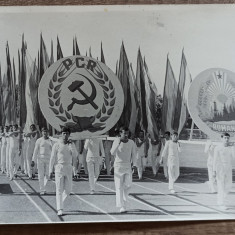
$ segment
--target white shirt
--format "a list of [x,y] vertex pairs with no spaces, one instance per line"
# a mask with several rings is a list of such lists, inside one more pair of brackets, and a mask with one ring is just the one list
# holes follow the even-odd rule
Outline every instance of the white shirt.
[[178,157],[178,153],[181,152],[180,147],[178,142],[174,142],[171,140],[170,140],[166,142],[162,153],[162,157],[171,156],[173,156]]
[[49,167],[49,173],[52,173],[53,171],[53,167],[55,164],[55,172],[63,173],[67,173],[67,167],[72,167],[72,164],[75,165],[78,154],[78,153],[74,144],[75,143],[65,144],[61,141],[58,141],[53,145],[52,150]]
[[136,159],[135,161],[136,155],[136,147],[135,142],[129,139],[127,143],[122,142],[121,143],[119,138],[118,138],[114,140],[111,150],[110,149],[111,154],[115,156],[115,159],[114,166],[121,165],[126,165],[130,166],[132,161],[135,165]]
[[40,137],[42,138],[37,139],[37,142],[36,140],[34,151],[32,160],[34,161],[38,158],[37,157],[46,159],[50,160],[52,149],[52,148],[54,144],[58,139],[56,139],[49,137],[48,139],[44,139],[44,137]]
[[86,158],[87,162],[93,158],[101,157],[100,156],[100,152],[104,158],[105,155],[102,141],[103,140],[97,139],[86,139],[84,146],[84,149],[87,150],[87,156]]

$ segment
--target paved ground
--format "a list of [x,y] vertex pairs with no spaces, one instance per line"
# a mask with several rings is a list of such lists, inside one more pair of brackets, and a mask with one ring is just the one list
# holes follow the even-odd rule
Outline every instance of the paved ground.
[[[207,185],[207,172],[205,168],[206,156],[191,154],[186,155],[186,147],[185,151],[182,155],[181,164],[186,166],[181,167],[181,174],[176,183],[176,194],[170,194],[168,190],[168,185],[163,175],[161,168],[157,178],[154,178],[149,167],[146,171],[143,180],[139,181],[134,174],[133,185],[129,199],[128,212],[121,215],[115,205],[115,196],[113,176],[107,176],[101,173],[97,186],[95,195],[89,195],[89,186],[86,175],[83,175],[78,181],[74,181],[73,188],[73,193],[65,202],[65,216],[57,216],[55,193],[55,185],[53,181],[49,181],[48,186],[48,194],[43,196],[39,196],[39,185],[37,180],[28,180],[25,176],[21,175],[15,180],[10,182],[5,175],[0,175],[0,223],[35,223],[54,222],[115,221],[160,220],[185,220],[224,219],[235,219],[235,202],[234,198],[235,192],[235,184],[228,198],[228,211],[221,210],[216,204],[216,194],[210,194]],[[195,147],[190,147],[187,151],[195,154]],[[204,168],[195,168],[195,161],[200,167],[204,164]],[[196,147],[200,153],[201,148]],[[186,160],[187,164],[183,164]]]

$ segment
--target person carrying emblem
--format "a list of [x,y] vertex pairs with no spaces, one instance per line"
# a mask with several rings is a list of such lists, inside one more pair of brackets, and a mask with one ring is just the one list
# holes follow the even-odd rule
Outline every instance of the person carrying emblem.
[[36,140],[35,146],[32,160],[31,167],[35,167],[35,162],[37,162],[38,174],[39,184],[40,190],[40,194],[43,195],[46,193],[46,185],[48,181],[49,177],[49,165],[53,144],[59,140],[49,136],[49,133],[47,128],[43,127],[41,130],[42,133],[42,137]]
[[68,140],[71,132],[69,127],[63,127],[61,131],[62,136],[60,140],[59,140],[53,145],[51,155],[49,166],[49,174],[51,179],[53,176],[53,167],[55,167],[55,173],[56,195],[56,201],[58,214],[59,216],[63,215],[63,205],[64,201],[71,192],[72,190],[72,182],[73,166],[75,167],[76,162],[78,154],[74,143]]
[[216,177],[217,183],[217,191],[218,189],[217,198],[217,202],[220,207],[225,210],[227,209],[225,202],[226,202],[226,198],[232,187],[232,161],[235,156],[234,146],[231,146],[229,142],[230,138],[230,136],[227,132],[222,135],[222,143],[215,147],[214,151],[213,170],[213,176]]
[[87,154],[86,158],[88,171],[89,180],[90,188],[90,194],[94,194],[95,188],[95,184],[98,179],[100,172],[100,161],[101,155],[103,158],[103,162],[105,159],[105,155],[102,140],[97,138],[92,138],[94,139],[86,139],[84,147],[85,150],[87,150]]
[[162,157],[161,162],[162,162],[164,158],[167,158],[168,175],[169,179],[169,188],[170,192],[174,194],[175,192],[174,187],[174,183],[177,179],[179,176],[179,152],[181,152],[180,147],[178,140],[178,134],[177,132],[173,132],[171,137],[172,139],[166,142],[162,153]]
[[120,208],[120,212],[123,213],[126,211],[127,201],[132,182],[132,169],[131,164],[135,165],[136,161],[136,146],[133,140],[129,139],[128,140],[129,133],[129,129],[124,127],[120,129],[120,137],[117,137],[114,141],[110,153],[115,156],[114,165],[114,178],[116,193],[116,206]]

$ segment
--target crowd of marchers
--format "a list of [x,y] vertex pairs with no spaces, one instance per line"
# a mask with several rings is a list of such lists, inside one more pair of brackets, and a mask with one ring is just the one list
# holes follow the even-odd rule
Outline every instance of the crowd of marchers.
[[[131,188],[133,172],[137,171],[140,181],[147,165],[151,166],[154,176],[157,176],[160,165],[163,164],[164,175],[168,180],[170,193],[175,194],[174,183],[179,176],[179,154],[181,150],[177,132],[167,132],[159,139],[153,139],[142,131],[139,132],[136,138],[130,138],[130,134],[128,128],[122,127],[116,131],[116,138],[98,137],[86,139],[73,140],[70,138],[71,130],[67,127],[62,127],[60,134],[56,138],[49,136],[49,130],[43,126],[39,132],[34,124],[31,124],[29,133],[22,133],[17,124],[10,126],[6,126],[0,130],[1,164],[1,172],[7,176],[11,181],[23,174],[27,176],[29,180],[35,179],[37,175],[41,195],[45,195],[48,189],[47,184],[48,180],[55,177],[56,191],[56,200],[58,215],[63,215],[63,202],[72,191],[73,180],[77,180],[80,177],[81,169],[88,175],[90,190],[90,194],[94,194],[96,182],[98,180],[101,170],[105,169],[107,175],[114,174],[114,180],[116,192],[116,206],[120,208],[121,213],[126,211],[128,196]],[[226,197],[231,188],[232,182],[232,159],[234,156],[234,147],[229,144],[229,133],[225,133],[221,136],[222,144],[216,146],[209,141],[206,145],[205,152],[209,153],[208,162],[208,167],[209,185],[212,193],[218,192],[218,204],[225,209]]]

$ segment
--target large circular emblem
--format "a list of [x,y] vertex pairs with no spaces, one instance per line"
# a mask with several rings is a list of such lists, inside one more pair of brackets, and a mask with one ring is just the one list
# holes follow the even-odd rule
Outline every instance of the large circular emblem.
[[204,71],[199,74],[193,81],[190,87],[188,95],[188,108],[191,116],[196,125],[205,133],[212,139],[220,139],[221,133],[228,132],[233,139],[235,138],[235,73],[225,69],[219,68],[212,68]]
[[124,98],[122,87],[117,76],[103,63],[92,58],[81,56],[73,56],[64,58],[56,62],[47,69],[42,78],[39,87],[39,102],[42,112],[46,119],[55,129],[60,130],[62,126],[66,126],[70,127],[75,137],[79,138],[83,138],[100,135],[108,131],[116,124],[120,117],[123,110]]

